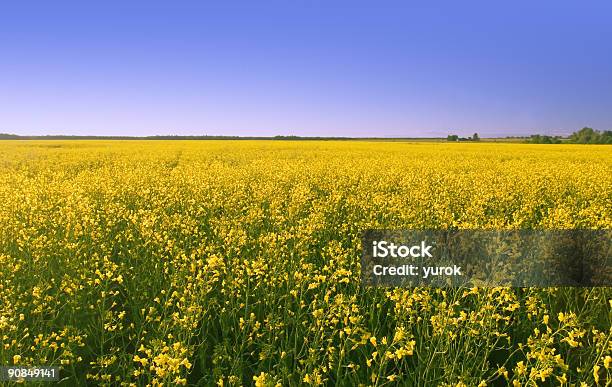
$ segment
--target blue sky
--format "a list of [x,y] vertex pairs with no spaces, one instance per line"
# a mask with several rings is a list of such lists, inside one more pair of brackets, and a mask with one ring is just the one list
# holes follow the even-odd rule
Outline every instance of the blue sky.
[[0,5],[0,132],[30,134],[149,135],[158,134],[364,136],[444,136],[449,133],[501,136],[535,133],[564,134],[585,126],[612,130],[612,5],[611,1],[421,1],[375,2],[341,1],[97,2],[22,2]]

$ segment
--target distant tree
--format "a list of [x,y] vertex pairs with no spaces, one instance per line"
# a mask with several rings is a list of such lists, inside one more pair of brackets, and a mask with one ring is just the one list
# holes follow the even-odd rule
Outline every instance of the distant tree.
[[558,137],[554,137],[545,135],[541,135],[537,134],[538,135],[533,135],[526,141],[527,143],[540,144],[560,144],[562,140]]
[[603,131],[600,135],[600,143],[603,144],[612,144],[612,131],[608,130],[607,131]]
[[480,139],[478,134],[476,133],[474,133],[472,137],[472,140],[475,141],[479,141]]
[[584,127],[578,131],[573,133],[570,136],[570,141],[573,142],[583,144],[587,144],[596,142],[596,138],[598,134],[595,130],[589,127]]
[[584,127],[578,131],[571,134],[569,138],[570,142],[581,144],[612,144],[612,131],[605,131],[601,132],[593,129],[589,127]]
[[447,137],[447,141],[454,141],[454,142],[458,141],[459,138],[458,135],[448,135]]
[[542,137],[543,136],[535,134],[537,135],[531,135],[529,139],[525,142],[531,143],[538,144],[542,143]]

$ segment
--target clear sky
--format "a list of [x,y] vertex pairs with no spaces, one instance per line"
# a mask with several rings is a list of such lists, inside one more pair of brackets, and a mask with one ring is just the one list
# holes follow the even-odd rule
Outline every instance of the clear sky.
[[166,1],[38,2],[23,0],[0,4],[0,132],[23,134],[144,135],[165,134],[360,136],[444,136],[450,132],[466,135],[478,132],[482,137],[537,133],[562,134],[587,126],[612,130],[612,1],[600,1],[352,1]]

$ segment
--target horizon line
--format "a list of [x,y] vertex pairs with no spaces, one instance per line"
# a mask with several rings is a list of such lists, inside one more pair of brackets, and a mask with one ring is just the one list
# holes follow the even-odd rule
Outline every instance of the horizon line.
[[[22,135],[0,132],[0,139],[52,139],[56,138],[77,139],[176,139],[259,139],[263,140],[302,139],[343,139],[347,140],[356,139],[392,139],[403,140],[407,139],[424,140],[432,139],[433,140],[446,140],[448,136],[458,136],[459,139],[465,140],[472,139],[471,135],[466,137],[452,134],[445,136],[346,136],[311,136],[289,135],[258,136],[256,135],[176,135],[172,134],[140,136],[126,135],[81,135],[59,134],[31,135]],[[528,135],[516,135],[479,137],[479,139],[518,139],[529,138],[536,135],[553,137],[562,139],[569,138],[569,134],[561,135],[552,135],[530,134]]]

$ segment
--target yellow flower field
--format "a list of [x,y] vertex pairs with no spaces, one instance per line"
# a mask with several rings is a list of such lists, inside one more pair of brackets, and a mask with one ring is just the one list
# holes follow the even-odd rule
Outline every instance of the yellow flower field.
[[612,383],[612,288],[498,288],[489,289],[373,288],[360,285],[361,232],[371,228],[502,229],[612,228],[612,150],[609,146],[458,143],[331,141],[0,141],[0,365],[59,365],[64,385],[309,385],[538,385],[547,384],[604,385]]

